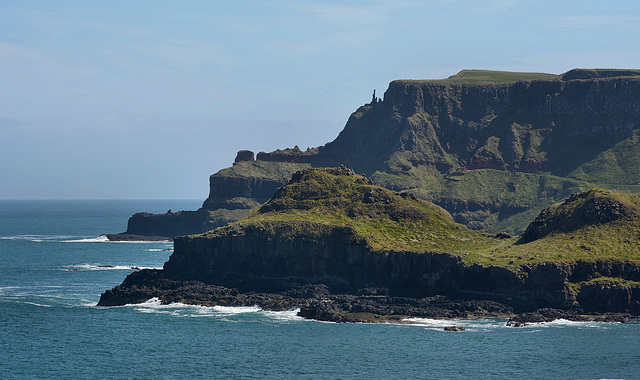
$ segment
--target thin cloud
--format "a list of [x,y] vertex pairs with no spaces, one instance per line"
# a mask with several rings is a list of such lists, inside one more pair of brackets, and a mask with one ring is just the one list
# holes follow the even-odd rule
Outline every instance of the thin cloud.
[[284,8],[307,13],[313,14],[316,18],[330,22],[337,22],[345,24],[373,24],[383,21],[389,17],[389,15],[398,10],[413,7],[421,7],[425,5],[418,2],[408,1],[382,1],[380,2],[373,2],[360,6],[347,5],[325,4],[285,4]]
[[559,26],[566,28],[580,29],[584,29],[608,27],[613,27],[629,29],[633,29],[640,26],[640,17],[620,16],[592,15],[579,15],[577,16],[568,16],[561,19]]
[[292,8],[299,11],[308,12],[314,14],[319,18],[331,21],[348,22],[362,24],[366,24],[375,22],[379,20],[379,14],[372,9],[344,6],[329,6],[313,4],[302,4],[298,5],[293,5]]

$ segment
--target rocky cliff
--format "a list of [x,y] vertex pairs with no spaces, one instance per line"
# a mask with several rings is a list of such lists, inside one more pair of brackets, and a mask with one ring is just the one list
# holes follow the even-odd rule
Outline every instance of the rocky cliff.
[[250,210],[267,201],[274,193],[277,188],[286,184],[293,173],[310,165],[302,163],[255,161],[253,151],[240,151],[232,167],[226,168],[210,176],[209,181],[209,195],[200,209],[193,211],[168,212],[163,214],[156,214],[143,212],[135,214],[129,218],[127,230],[120,234],[110,234],[106,236],[111,240],[128,240],[135,239],[144,240],[150,237],[161,239],[172,238],[176,236],[202,233],[238,220],[248,215]]
[[210,193],[202,208],[218,213],[216,226],[248,213],[236,210],[246,210],[264,201],[302,165],[318,167],[342,164],[369,175],[374,183],[393,190],[406,190],[418,197],[436,203],[450,212],[456,221],[474,229],[519,234],[540,210],[575,193],[595,187],[634,192],[640,191],[640,79],[639,70],[588,70],[576,69],[560,75],[465,70],[445,80],[400,80],[391,82],[382,99],[374,98],[351,115],[342,131],[335,140],[323,146],[302,151],[298,147],[260,153],[241,151],[234,166],[211,176]]
[[398,190],[408,190],[447,209],[457,221],[478,229],[519,233],[541,208],[593,186],[639,192],[640,172],[636,169],[640,161],[638,138],[640,124],[640,78],[637,71],[573,70],[561,76],[539,80],[525,80],[503,83],[456,80],[428,81],[395,81],[391,83],[382,100],[365,105],[352,114],[344,129],[334,141],[320,148],[318,153],[326,162],[332,157],[339,158],[338,162],[370,175],[374,183]]
[[[559,224],[581,215],[598,215],[596,219],[568,230],[547,231],[527,241],[506,236],[491,236],[474,231],[455,223],[447,212],[433,204],[419,200],[405,193],[397,193],[374,185],[367,179],[342,166],[334,169],[309,169],[296,173],[287,185],[278,189],[272,198],[242,221],[199,235],[175,238],[175,250],[161,273],[133,275],[120,286],[104,293],[99,304],[109,305],[143,301],[154,296],[170,300],[213,303],[220,301],[213,293],[223,292],[225,301],[239,298],[212,286],[238,289],[237,294],[255,292],[285,294],[310,285],[326,287],[326,294],[382,294],[402,302],[403,297],[419,299],[441,295],[450,299],[475,300],[501,303],[497,310],[531,311],[541,308],[553,308],[583,313],[614,312],[640,314],[640,223],[632,211],[638,208],[638,196],[599,191],[579,195],[542,213]],[[620,209],[615,204],[626,204],[625,217],[618,217]],[[322,308],[308,313],[315,316]],[[162,288],[167,281],[173,285]],[[342,298],[336,302],[349,303]],[[307,299],[305,305],[315,303]]]

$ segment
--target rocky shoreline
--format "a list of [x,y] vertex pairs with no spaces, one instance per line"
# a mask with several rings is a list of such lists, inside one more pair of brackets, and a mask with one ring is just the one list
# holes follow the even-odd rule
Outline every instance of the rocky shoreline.
[[[278,292],[247,292],[194,280],[184,280],[168,277],[163,270],[145,269],[129,274],[122,284],[102,293],[98,306],[118,306],[141,303],[153,298],[158,298],[163,305],[178,302],[186,304],[206,306],[257,306],[265,310],[278,311],[299,309],[298,315],[305,318],[321,321],[341,323],[411,323],[410,318],[454,319],[509,318],[507,325],[511,327],[520,327],[535,323],[550,322],[557,319],[564,319],[574,321],[626,322],[633,317],[626,313],[607,313],[583,315],[580,310],[565,310],[546,308],[530,312],[517,312],[510,306],[492,300],[452,299],[440,295],[431,297],[418,298],[390,295],[386,288],[366,288],[358,290],[355,294],[332,294],[325,284],[307,284],[296,288]],[[464,331],[456,326],[447,326],[450,331]]]

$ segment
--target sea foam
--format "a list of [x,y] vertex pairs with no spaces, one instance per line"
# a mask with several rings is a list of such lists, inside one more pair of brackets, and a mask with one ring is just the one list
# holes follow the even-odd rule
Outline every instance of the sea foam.
[[41,235],[23,234],[25,235],[20,235],[4,236],[0,237],[0,240],[20,240],[36,242],[53,241],[58,241],[66,239],[71,239],[75,236],[63,235]]
[[106,235],[101,235],[97,237],[93,237],[78,239],[63,240],[62,242],[69,243],[120,243],[147,244],[168,243],[172,243],[172,241],[167,239],[168,240],[157,240],[153,241],[153,240],[149,241],[145,240],[132,240],[112,241],[108,239]]
[[162,267],[147,267],[139,266],[117,265],[111,265],[89,264],[74,264],[70,265],[64,266],[65,270],[70,271],[79,271],[102,270],[131,270],[154,269],[162,269]]
[[282,321],[292,321],[307,320],[297,315],[299,309],[284,311],[266,311],[257,306],[211,306],[192,305],[181,303],[162,304],[158,298],[153,298],[141,304],[130,304],[125,306],[134,308],[137,311],[144,313],[150,313],[163,314],[178,317],[201,317],[218,318],[226,320],[231,317],[246,315],[262,316],[273,320]]

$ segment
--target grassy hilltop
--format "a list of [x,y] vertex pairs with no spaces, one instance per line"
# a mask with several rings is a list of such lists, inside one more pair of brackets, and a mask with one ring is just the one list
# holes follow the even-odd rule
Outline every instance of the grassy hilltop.
[[407,194],[393,191],[374,185],[365,177],[345,168],[309,169],[296,173],[289,184],[277,190],[273,198],[239,222],[209,232],[201,236],[210,237],[241,233],[249,228],[270,231],[275,239],[294,239],[300,235],[322,239],[333,228],[347,228],[352,234],[352,241],[357,244],[364,244],[373,252],[396,251],[421,251],[454,253],[462,256],[466,264],[496,265],[514,268],[552,261],[566,262],[604,260],[628,260],[640,262],[640,195],[615,193],[611,191],[595,190],[576,195],[564,202],[549,207],[532,223],[522,237],[498,237],[472,230],[454,222],[450,214],[440,207]]

